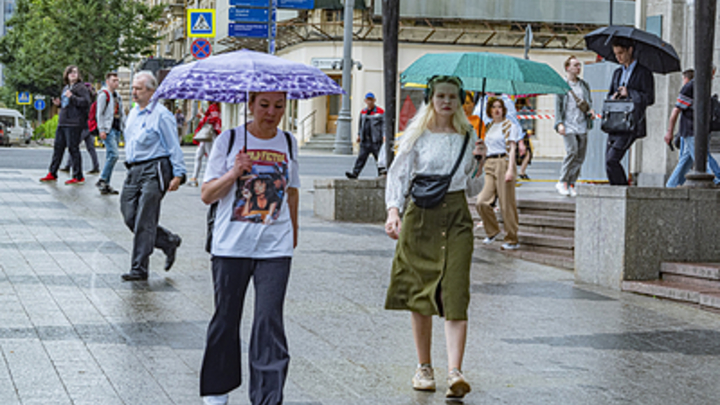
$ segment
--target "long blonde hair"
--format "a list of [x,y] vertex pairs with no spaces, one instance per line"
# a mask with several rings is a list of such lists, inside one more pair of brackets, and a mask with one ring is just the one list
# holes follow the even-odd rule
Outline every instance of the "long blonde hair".
[[[424,103],[416,114],[409,123],[401,139],[399,152],[406,152],[411,150],[416,142],[425,131],[431,123],[435,123],[436,113],[432,103],[432,97],[434,96],[435,88],[438,83],[447,83],[458,86],[459,79],[449,76],[433,80],[428,85],[430,89],[430,93],[427,104]],[[463,135],[471,129],[471,125],[466,116],[462,107],[464,100],[458,99],[458,104],[452,118],[452,125],[456,132]]]

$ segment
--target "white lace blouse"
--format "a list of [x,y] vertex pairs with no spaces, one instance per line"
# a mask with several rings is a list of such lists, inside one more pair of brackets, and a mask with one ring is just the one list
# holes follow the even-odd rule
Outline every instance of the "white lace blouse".
[[[386,209],[394,207],[403,210],[405,198],[409,191],[410,184],[415,174],[450,174],[462,148],[465,136],[455,133],[434,133],[426,129],[417,140],[412,149],[408,151],[402,148],[395,158],[387,175],[386,190]],[[475,147],[476,134],[471,131],[467,147],[460,165],[453,177],[449,188],[449,192],[465,190],[468,197],[476,196],[482,189],[482,176],[476,172],[479,163],[474,158],[472,152]]]

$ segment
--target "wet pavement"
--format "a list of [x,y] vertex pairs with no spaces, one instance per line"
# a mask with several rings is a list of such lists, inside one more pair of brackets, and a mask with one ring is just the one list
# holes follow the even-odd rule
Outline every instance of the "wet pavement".
[[[151,259],[151,276],[147,282],[125,283],[119,277],[129,269],[132,236],[122,223],[117,196],[101,196],[92,185],[97,177],[88,176],[85,186],[43,185],[36,180],[46,173],[37,169],[0,169],[0,404],[200,404],[198,380],[206,327],[213,309],[208,255],[203,251],[206,208],[199,199],[199,188],[183,187],[163,200],[161,223],[184,238],[173,270],[163,272],[164,255],[158,250]],[[574,284],[571,272],[510,258],[493,251],[476,249],[473,261],[468,347],[463,369],[473,388],[465,404],[651,404],[666,403],[715,404],[720,392],[720,316],[678,303]],[[425,405],[444,404],[446,360],[442,324],[435,322],[433,349],[439,391],[432,394],[413,392],[410,383],[416,362],[408,313],[382,310],[394,246],[379,224],[352,224],[323,221],[312,216],[312,176],[302,176],[300,244],[293,265],[286,306],[286,324],[292,359],[286,393],[286,405]],[[241,335],[247,342],[253,298],[249,293]],[[230,395],[230,404],[248,404],[245,385]],[[112,185],[119,189],[124,173],[116,172]],[[527,192],[552,185],[521,186]]]

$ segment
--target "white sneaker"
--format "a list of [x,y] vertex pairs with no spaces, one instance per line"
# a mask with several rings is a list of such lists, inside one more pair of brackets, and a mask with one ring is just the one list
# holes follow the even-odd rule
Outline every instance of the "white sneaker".
[[577,195],[577,193],[575,189],[574,185],[570,185],[568,189],[570,197],[576,197]]
[[564,196],[568,196],[570,195],[570,191],[569,191],[567,186],[566,183],[560,182],[559,181],[556,185],[556,188],[559,193]]
[[228,393],[223,395],[207,396],[202,397],[203,399],[203,403],[206,405],[227,405],[228,403],[229,397]]
[[418,367],[414,376],[412,379],[413,388],[416,390],[425,391],[436,391],[436,384],[434,378],[434,372],[432,366],[428,364],[423,364]]
[[499,233],[491,237],[487,237],[483,240],[483,244],[487,244],[486,245],[493,243],[496,239],[498,237]]
[[516,250],[520,248],[520,244],[518,243],[513,244],[509,243],[504,243],[501,245],[501,249],[504,250]]
[[462,399],[465,395],[471,391],[471,387],[464,377],[460,370],[456,368],[451,371],[448,375],[447,380],[448,388],[446,394],[446,398],[455,398]]

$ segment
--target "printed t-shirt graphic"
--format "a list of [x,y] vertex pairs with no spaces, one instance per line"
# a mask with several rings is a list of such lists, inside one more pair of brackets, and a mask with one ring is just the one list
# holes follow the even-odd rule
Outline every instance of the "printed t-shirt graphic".
[[231,221],[238,221],[269,224],[278,219],[288,183],[288,158],[286,154],[275,150],[248,150],[247,152],[253,161],[253,165],[251,173],[238,179],[237,190],[233,204],[233,209]]

